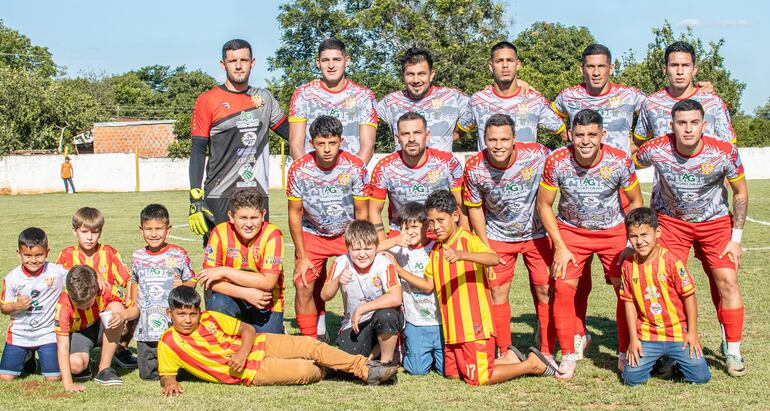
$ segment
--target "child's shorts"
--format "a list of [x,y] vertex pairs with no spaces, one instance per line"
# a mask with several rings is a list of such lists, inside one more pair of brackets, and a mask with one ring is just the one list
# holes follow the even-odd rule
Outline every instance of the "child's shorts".
[[403,365],[407,372],[414,375],[424,375],[429,373],[433,367],[439,374],[444,375],[444,351],[440,325],[416,326],[407,322],[403,332],[405,343],[405,353]]
[[159,380],[158,367],[158,357],[157,350],[158,342],[151,342],[137,341],[138,366],[140,378],[144,380],[156,381]]
[[80,332],[72,332],[70,335],[70,353],[89,353],[95,346],[101,346],[103,330],[101,321],[98,321]]
[[57,347],[57,343],[50,343],[35,347],[22,347],[6,343],[0,361],[0,374],[17,376],[21,375],[28,355],[33,355],[36,350],[39,358],[41,373],[44,377],[57,377],[61,375],[58,364]]
[[447,377],[461,377],[468,385],[483,385],[487,383],[493,374],[496,346],[496,339],[493,337],[488,339],[445,345],[445,373]]

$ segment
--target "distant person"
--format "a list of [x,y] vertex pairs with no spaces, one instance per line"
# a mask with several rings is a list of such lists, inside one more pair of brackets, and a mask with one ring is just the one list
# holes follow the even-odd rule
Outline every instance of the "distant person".
[[72,165],[70,161],[70,157],[65,155],[64,161],[61,166],[61,177],[63,181],[66,193],[69,193],[70,188],[72,189],[72,193],[75,194],[76,192],[72,179],[73,175],[73,170]]

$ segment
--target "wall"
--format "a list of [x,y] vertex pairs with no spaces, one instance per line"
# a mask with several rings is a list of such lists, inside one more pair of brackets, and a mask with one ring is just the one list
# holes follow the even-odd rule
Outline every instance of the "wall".
[[94,144],[94,153],[133,153],[138,145],[139,155],[145,157],[159,157],[164,158],[168,155],[167,146],[175,140],[174,127],[173,122],[167,122],[163,123],[159,122],[133,123],[98,123],[94,125],[92,132]]
[[[0,193],[9,194],[25,194],[63,191],[63,186],[60,176],[60,166],[63,158],[58,155],[40,155],[36,156],[10,156],[0,157]],[[74,172],[74,182],[77,190],[94,192],[107,191],[135,191],[135,158],[133,154],[89,154],[87,155],[71,155]],[[140,191],[188,190],[189,186],[188,177],[188,161],[184,159],[152,158],[140,158]],[[740,153],[748,179],[770,179],[770,147],[764,148],[741,148]],[[270,182],[271,188],[281,189],[280,156],[270,156]],[[641,182],[652,182],[652,169],[638,171]],[[463,163],[473,153],[455,153],[456,157]],[[369,166],[370,171],[379,159],[388,154],[376,154]]]

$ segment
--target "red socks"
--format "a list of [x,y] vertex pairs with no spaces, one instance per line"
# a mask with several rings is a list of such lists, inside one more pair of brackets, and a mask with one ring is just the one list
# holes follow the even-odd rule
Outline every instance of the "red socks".
[[511,316],[511,310],[509,302],[502,304],[493,304],[492,307],[493,322],[497,341],[497,345],[501,353],[505,353],[508,349],[508,347],[511,343],[511,330],[510,326]]
[[551,306],[546,303],[536,302],[536,309],[540,330],[540,351],[545,354],[552,354],[555,346],[556,338],[556,331],[554,327],[554,323],[551,319]]
[[304,336],[309,336],[317,339],[317,325],[318,315],[313,313],[314,314],[300,314],[296,314],[296,319],[300,332]]
[[592,290],[591,264],[589,259],[584,267],[583,273],[579,280],[577,288],[577,292],[575,300],[575,309],[576,315],[575,328],[576,334],[583,336],[585,335],[587,310],[589,296]]
[[[618,345],[618,353],[625,353],[630,342],[629,329],[628,330],[629,324],[627,323],[625,302],[619,299],[619,290],[615,288],[615,293],[617,298],[616,307],[616,326],[618,338],[617,337]],[[636,323],[631,326],[636,327]]]
[[742,337],[742,332],[744,320],[744,306],[732,309],[728,309],[720,307],[718,310],[718,317],[724,328],[726,342],[740,342]]
[[556,280],[555,285],[554,316],[554,323],[559,342],[562,349],[563,354],[574,353],[575,317],[575,298],[577,291],[577,287],[567,283],[562,280]]

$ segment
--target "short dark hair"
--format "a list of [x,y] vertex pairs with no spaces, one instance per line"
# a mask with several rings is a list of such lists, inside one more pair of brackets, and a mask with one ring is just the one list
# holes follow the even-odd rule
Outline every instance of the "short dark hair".
[[346,54],[346,47],[344,43],[340,40],[335,38],[327,38],[322,40],[318,47],[318,55],[320,56],[321,53],[326,50],[340,50],[344,54]]
[[425,205],[426,212],[433,209],[443,213],[451,214],[458,210],[458,204],[453,194],[448,190],[438,190],[431,193],[426,200]]
[[37,246],[41,246],[46,249],[48,249],[48,240],[45,231],[39,228],[35,227],[30,227],[25,229],[19,234],[18,239],[18,249],[20,250],[22,246],[24,246],[31,249]]
[[75,265],[68,272],[65,282],[66,289],[69,296],[72,301],[77,304],[84,304],[91,299],[96,297],[99,291],[99,287],[96,270],[86,265]]
[[625,219],[625,224],[626,228],[634,226],[648,225],[654,229],[658,228],[659,224],[656,212],[652,208],[646,207],[640,207],[630,211],[627,215]]
[[168,307],[171,309],[179,309],[192,308],[197,310],[201,310],[201,298],[198,292],[192,287],[181,285],[183,286],[174,287],[170,292],[168,298]]
[[699,111],[702,118],[705,114],[704,109],[700,102],[692,99],[686,99],[676,102],[672,108],[671,113],[671,117],[673,121],[676,112],[687,111]]
[[426,210],[425,205],[418,202],[412,201],[407,203],[402,207],[398,211],[397,222],[399,226],[402,226],[412,222],[418,222],[423,224],[427,221]]
[[412,65],[417,64],[421,62],[426,62],[429,70],[433,70],[433,58],[431,54],[427,49],[416,47],[410,47],[399,60],[401,67],[401,73],[403,74],[407,65]]
[[500,41],[491,47],[490,52],[490,60],[494,59],[494,55],[496,51],[503,49],[511,49],[516,53],[517,59],[518,57],[518,51],[515,45],[514,46],[511,42],[505,41]]
[[223,45],[222,50],[222,60],[225,60],[227,51],[234,51],[242,49],[249,49],[249,56],[251,57],[253,56],[252,52],[252,48],[249,42],[245,40],[241,39],[233,39],[228,41]]
[[486,122],[484,125],[484,130],[485,136],[489,127],[498,127],[509,126],[513,135],[515,135],[515,120],[510,116],[506,114],[497,113],[492,115]]
[[312,122],[309,129],[310,138],[313,139],[316,137],[342,137],[343,131],[343,126],[340,120],[335,117],[327,115],[321,115]]
[[258,188],[254,187],[247,187],[243,188],[239,188],[232,192],[229,198],[229,205],[230,209],[233,213],[242,208],[255,208],[258,210],[264,210],[264,196]]
[[427,131],[427,122],[425,118],[425,117],[418,113],[413,111],[410,111],[403,114],[398,118],[397,123],[397,129],[400,124],[401,122],[413,120],[418,120],[418,119],[422,121],[423,125],[426,129]]
[[581,58],[581,63],[585,64],[587,56],[598,55],[603,55],[607,56],[607,60],[611,65],[612,59],[610,50],[604,45],[595,43],[590,45],[586,47],[582,53]]
[[676,41],[668,46],[665,50],[664,59],[664,64],[668,65],[668,59],[670,54],[677,52],[689,53],[692,59],[692,63],[695,64],[696,62],[696,54],[694,49],[692,45],[686,42],[682,41]]
[[140,213],[140,224],[143,224],[148,221],[153,220],[157,220],[162,222],[167,225],[170,223],[170,219],[168,209],[164,206],[160,204],[148,204]]
[[589,109],[583,109],[576,114],[572,120],[572,128],[574,129],[576,125],[587,126],[592,124],[596,124],[603,128],[603,118],[599,112],[595,110]]

